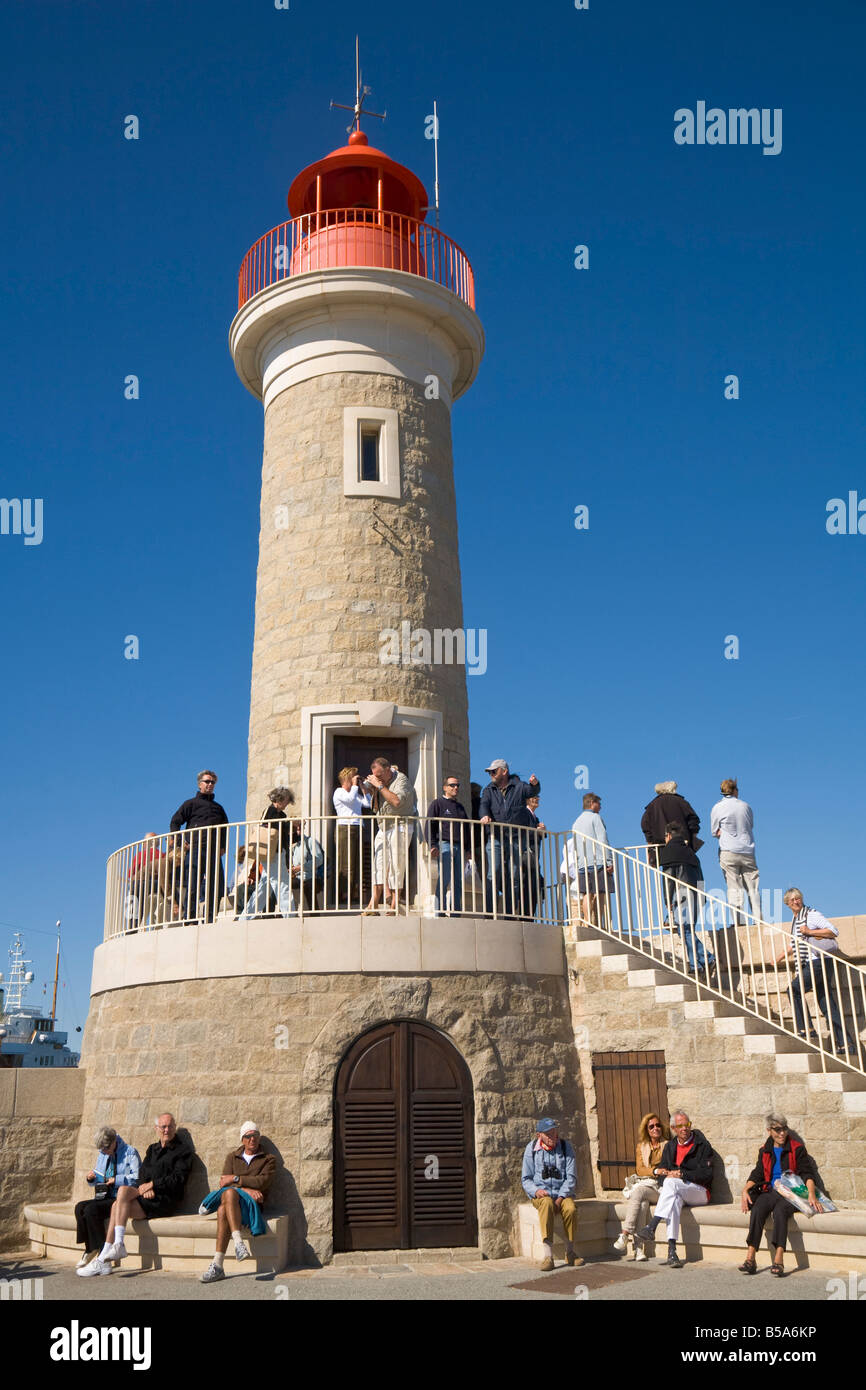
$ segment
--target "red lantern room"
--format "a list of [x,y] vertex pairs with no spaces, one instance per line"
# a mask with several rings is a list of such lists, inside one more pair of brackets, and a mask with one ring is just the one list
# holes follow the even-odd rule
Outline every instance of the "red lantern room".
[[[347,143],[301,171],[293,180],[287,196],[291,220],[272,229],[251,248],[243,262],[239,278],[239,309],[261,291],[288,277],[349,267],[361,267],[403,272],[437,282],[474,308],[474,279],[469,261],[456,243],[427,222],[428,196],[425,186],[412,171],[369,144],[367,134],[358,128],[350,132]],[[359,93],[355,120],[360,118],[362,100]]]
[[422,183],[412,172],[369,144],[366,134],[358,129],[350,134],[348,143],[302,171],[294,180],[288,194],[288,207],[301,232],[290,261],[290,275],[340,266],[365,266],[400,270],[423,276],[427,274],[423,232],[418,232],[427,212],[427,193]]
[[387,212],[420,221],[425,221],[428,202],[426,188],[412,172],[369,144],[367,134],[355,129],[349,136],[348,143],[305,169],[294,180],[288,192],[288,208],[293,218],[308,214],[346,210]]

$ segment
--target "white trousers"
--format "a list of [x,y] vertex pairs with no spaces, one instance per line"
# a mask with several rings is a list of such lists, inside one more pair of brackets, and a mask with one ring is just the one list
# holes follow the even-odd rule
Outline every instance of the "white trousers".
[[402,890],[407,866],[409,846],[413,836],[414,826],[411,822],[394,818],[393,822],[378,830],[374,842],[374,885],[386,885],[388,890]]
[[691,1207],[706,1205],[709,1199],[708,1191],[702,1185],[688,1182],[678,1178],[666,1177],[663,1182],[662,1189],[656,1208],[655,1215],[667,1223],[667,1240],[675,1240],[679,1238],[681,1210],[684,1204]]

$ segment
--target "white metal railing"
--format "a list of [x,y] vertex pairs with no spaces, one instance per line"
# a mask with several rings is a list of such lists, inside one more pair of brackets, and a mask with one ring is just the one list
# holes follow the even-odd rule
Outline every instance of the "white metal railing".
[[811,1045],[825,1063],[829,1057],[865,1075],[866,1052],[859,1032],[866,1013],[866,972],[851,962],[818,950],[812,963],[788,954],[790,927],[768,924],[737,905],[657,869],[647,846],[614,849],[583,835],[458,819],[366,815],[354,822],[333,816],[235,823],[149,836],[111,854],[107,867],[105,938],[191,922],[376,912],[514,919],[566,928],[589,927],[623,943],[696,985],[700,994],[724,999]]
[[355,820],[332,816],[235,823],[149,836],[113,853],[107,864],[105,939],[133,931],[227,918],[385,912],[505,917],[558,925],[568,920],[559,876],[559,838],[531,827],[491,825],[460,819],[366,815]]
[[[817,958],[810,962],[789,951],[792,942],[791,925],[768,924],[744,909],[662,870],[643,858],[572,833],[567,836],[563,867],[569,879],[569,899],[572,924],[591,928],[616,939],[696,984],[699,995],[720,998],[806,1042],[821,1056],[824,1071],[828,1057],[866,1076],[866,1047],[860,1035],[866,1012],[866,971],[853,963],[817,948],[815,938],[809,939]],[[580,861],[593,863],[580,879],[578,865]]]

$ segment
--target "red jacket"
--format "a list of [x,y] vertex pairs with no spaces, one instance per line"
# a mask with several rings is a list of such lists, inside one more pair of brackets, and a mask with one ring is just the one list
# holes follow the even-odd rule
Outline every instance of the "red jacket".
[[[802,1177],[817,1180],[817,1173],[814,1162],[801,1141],[795,1138],[789,1132],[782,1147],[781,1164],[782,1172],[791,1171]],[[774,1163],[774,1142],[771,1135],[759,1152],[758,1160],[749,1179],[761,1192],[770,1191],[772,1186],[772,1174]]]

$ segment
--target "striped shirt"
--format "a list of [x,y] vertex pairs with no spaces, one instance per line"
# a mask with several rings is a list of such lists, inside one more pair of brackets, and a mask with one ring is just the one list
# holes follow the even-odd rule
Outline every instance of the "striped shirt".
[[[835,938],[839,937],[837,928],[817,910],[804,906],[792,921],[791,930],[795,957],[804,962],[819,960],[823,952],[815,940],[801,935],[800,929],[806,925],[810,930],[821,929],[829,929]],[[831,945],[828,938],[821,939]]]

